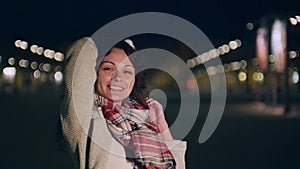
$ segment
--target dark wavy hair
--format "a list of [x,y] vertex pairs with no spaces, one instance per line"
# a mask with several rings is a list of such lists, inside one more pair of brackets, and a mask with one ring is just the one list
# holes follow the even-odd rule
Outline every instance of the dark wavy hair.
[[121,41],[112,47],[105,55],[106,56],[110,54],[112,49],[115,48],[122,49],[126,54],[128,56],[134,67],[136,72],[137,72],[135,76],[135,83],[133,89],[130,94],[129,97],[129,98],[134,100],[141,104],[145,109],[148,109],[149,108],[146,102],[146,99],[149,95],[149,88],[147,84],[146,77],[147,76],[146,71],[141,71],[143,67],[143,65],[142,61],[138,56],[133,53],[137,51],[137,50],[135,46],[134,45],[129,43],[128,40],[132,42],[131,40],[127,39]]

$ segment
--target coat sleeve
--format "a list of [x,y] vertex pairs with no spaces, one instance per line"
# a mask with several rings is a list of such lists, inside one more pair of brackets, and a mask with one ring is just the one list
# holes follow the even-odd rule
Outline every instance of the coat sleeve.
[[174,157],[176,162],[176,168],[180,169],[184,169],[186,168],[185,159],[185,155],[187,147],[187,143],[186,141],[176,140],[168,140],[170,141],[166,141],[166,143]]
[[96,65],[96,60],[98,55],[98,51],[96,46],[92,39],[85,37],[74,42],[71,46],[66,55],[66,66],[64,71],[65,85],[65,91],[61,108],[60,117],[63,135],[66,141],[68,149],[75,163],[76,167],[81,169],[90,168],[105,168],[107,156],[107,151],[106,151],[92,141],[89,137],[88,133],[92,117],[93,96],[94,90],[94,84],[96,77],[96,73],[95,69]]

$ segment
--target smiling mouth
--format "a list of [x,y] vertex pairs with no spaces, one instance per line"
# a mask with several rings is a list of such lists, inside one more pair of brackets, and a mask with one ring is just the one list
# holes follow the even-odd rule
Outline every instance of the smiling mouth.
[[109,85],[108,88],[112,91],[122,91],[125,89],[122,87],[113,85]]

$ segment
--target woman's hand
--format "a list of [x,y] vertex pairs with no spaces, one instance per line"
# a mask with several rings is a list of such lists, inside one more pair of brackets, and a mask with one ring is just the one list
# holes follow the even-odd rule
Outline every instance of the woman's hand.
[[152,98],[148,98],[146,101],[149,107],[149,120],[155,124],[158,128],[160,132],[163,136],[165,140],[172,140],[173,138],[170,133],[169,128],[164,115],[163,106],[156,100]]
[[152,98],[148,98],[146,101],[147,105],[148,103],[149,109],[149,120],[155,124],[157,125],[161,123],[161,122],[165,123],[165,119],[162,105],[156,100]]

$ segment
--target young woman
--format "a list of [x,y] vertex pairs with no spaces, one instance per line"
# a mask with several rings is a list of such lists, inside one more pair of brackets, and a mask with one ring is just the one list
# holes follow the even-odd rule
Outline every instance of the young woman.
[[86,141],[81,133],[78,139],[77,136],[70,136],[70,131],[75,124],[70,120],[63,120],[72,117],[71,112],[62,116],[62,124],[64,133],[68,144],[79,168],[119,168],[130,169],[134,168],[143,169],[163,169],[184,168],[184,163],[185,143],[180,141],[175,142],[182,145],[179,151],[174,151],[176,148],[168,146],[171,141],[174,146],[174,141],[165,118],[162,106],[156,99],[148,98],[147,86],[143,72],[136,73],[139,65],[137,56],[131,54],[135,52],[135,46],[131,40],[127,39],[115,45],[103,58],[96,66],[96,80],[94,90],[94,107],[90,125],[89,126]]

